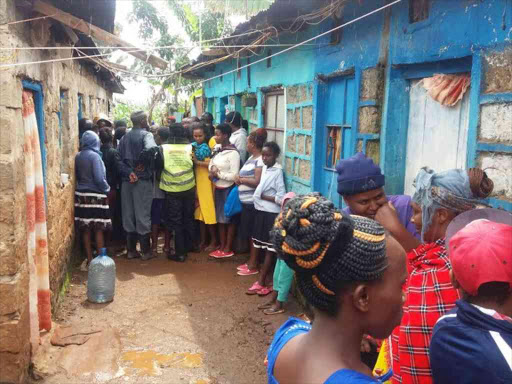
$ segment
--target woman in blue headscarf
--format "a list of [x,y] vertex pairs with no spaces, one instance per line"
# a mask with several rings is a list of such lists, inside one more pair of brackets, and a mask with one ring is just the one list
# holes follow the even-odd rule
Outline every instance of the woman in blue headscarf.
[[400,326],[396,328],[391,337],[391,362],[394,374],[392,382],[411,383],[432,383],[432,379],[428,353],[433,328],[438,319],[454,307],[459,295],[456,289],[451,285],[450,276],[451,265],[446,252],[445,241],[446,230],[451,221],[460,213],[474,209],[483,204],[482,199],[488,197],[492,192],[494,184],[481,169],[475,168],[468,170],[454,169],[437,173],[427,167],[420,170],[414,182],[416,190],[412,200],[414,213],[412,220],[421,234],[423,244],[408,253],[409,278],[404,288],[405,294],[404,314]]

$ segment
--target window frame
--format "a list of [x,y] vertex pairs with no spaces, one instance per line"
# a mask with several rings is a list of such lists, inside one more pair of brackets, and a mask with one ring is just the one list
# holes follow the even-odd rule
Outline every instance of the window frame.
[[[264,121],[264,128],[268,131],[284,132],[285,130],[285,126],[281,127],[283,128],[277,127],[278,113],[277,113],[280,106],[278,100],[279,100],[279,96],[282,96],[283,104],[284,102],[284,90],[275,90],[277,91],[273,91],[265,93],[265,98]],[[275,127],[268,127],[267,120],[267,115],[269,108],[268,109],[269,96],[276,96],[276,103],[275,120],[275,124],[274,122]]]

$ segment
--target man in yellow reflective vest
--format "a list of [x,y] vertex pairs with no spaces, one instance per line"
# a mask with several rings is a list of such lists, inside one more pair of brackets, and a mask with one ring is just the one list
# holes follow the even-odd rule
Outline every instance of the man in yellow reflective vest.
[[175,254],[169,254],[167,258],[184,263],[188,251],[194,248],[194,230],[195,180],[192,157],[192,146],[188,141],[186,129],[180,124],[171,124],[170,129],[170,135],[167,143],[159,146],[155,154],[154,170],[161,173],[159,188],[165,192],[165,206],[164,221],[169,231],[175,231]]

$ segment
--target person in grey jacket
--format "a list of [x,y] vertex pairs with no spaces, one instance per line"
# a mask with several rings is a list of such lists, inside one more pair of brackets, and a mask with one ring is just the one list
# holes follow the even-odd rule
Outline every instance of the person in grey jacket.
[[102,154],[100,150],[100,140],[98,135],[92,131],[86,131],[81,138],[81,151],[76,155],[75,162],[76,184],[74,203],[75,203],[75,224],[82,235],[83,243],[86,251],[87,257],[80,269],[85,270],[92,259],[91,233],[94,232],[95,236],[96,246],[98,254],[100,249],[104,247],[104,232],[111,229],[111,222],[107,197],[110,187],[106,179],[106,171],[105,166],[102,160]]
[[153,196],[152,175],[151,163],[141,158],[141,153],[156,146],[153,136],[147,129],[148,125],[146,112],[139,111],[132,113],[131,118],[134,127],[122,137],[118,147],[118,169],[122,182],[122,192],[121,196],[122,202],[123,228],[127,233],[127,247],[129,260],[139,256],[136,250],[137,239],[140,241],[143,261],[153,257],[150,244],[151,228],[151,208]]

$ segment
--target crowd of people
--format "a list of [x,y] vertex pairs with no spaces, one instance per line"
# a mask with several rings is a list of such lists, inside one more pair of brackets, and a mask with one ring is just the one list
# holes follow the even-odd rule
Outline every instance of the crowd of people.
[[493,192],[493,182],[482,169],[455,169],[437,172],[425,166],[415,176],[415,196],[385,195],[385,177],[377,164],[360,152],[336,165],[338,190],[346,207],[341,210],[318,193],[297,196],[286,190],[278,143],[267,141],[267,131],[259,128],[248,134],[240,112],[230,112],[224,123],[214,126],[211,114],[151,129],[143,111],[132,114],[133,129],[128,130],[118,121],[113,128],[103,119],[85,123],[81,135],[81,150],[76,159],[75,217],[90,262],[93,256],[91,241],[93,232],[97,249],[104,247],[104,231],[111,231],[109,237],[126,236],[127,257],[148,260],[158,255],[158,236],[164,232],[164,251],[171,260],[183,262],[191,251],[205,251],[211,258],[232,258],[235,235],[249,243],[249,260],[236,268],[238,276],[258,276],[258,280],[248,287],[247,294],[270,297],[258,307],[269,315],[283,313],[294,275],[299,293],[312,309],[310,322],[291,317],[277,332],[267,354],[268,383],[461,383],[512,383],[512,216],[508,212],[485,208],[485,199]]

